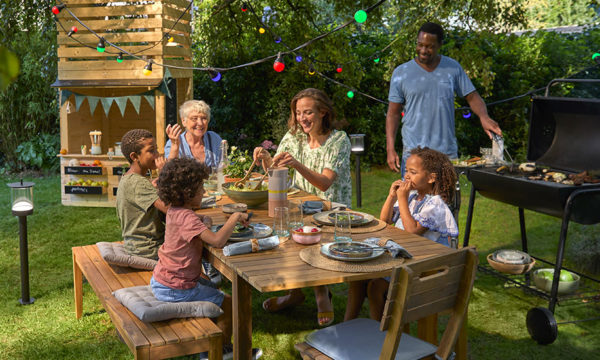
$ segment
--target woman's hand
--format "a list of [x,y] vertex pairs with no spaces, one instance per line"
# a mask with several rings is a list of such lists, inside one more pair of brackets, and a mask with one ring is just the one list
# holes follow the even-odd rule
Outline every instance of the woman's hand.
[[299,161],[295,159],[292,155],[287,152],[282,152],[273,158],[273,166],[275,166],[282,167],[280,166],[290,167],[295,169],[300,165]]
[[172,145],[179,145],[180,141],[180,136],[182,132],[181,126],[178,124],[173,125],[169,124],[166,128],[166,133],[168,137],[171,141]]
[[266,172],[268,168],[272,166],[273,160],[269,152],[262,147],[256,147],[253,152],[253,159],[254,161],[258,160],[262,161],[262,165],[264,170]]

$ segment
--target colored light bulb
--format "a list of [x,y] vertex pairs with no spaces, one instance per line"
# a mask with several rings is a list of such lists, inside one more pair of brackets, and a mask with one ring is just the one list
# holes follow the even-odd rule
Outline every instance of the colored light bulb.
[[67,33],[67,37],[68,36],[70,37],[74,32],[75,34],[78,30],[78,28],[76,26],[72,26],[70,31]]
[[313,65],[310,65],[309,69],[308,70],[308,74],[312,76],[313,75],[316,73],[315,68],[314,69]]
[[354,96],[354,92],[350,90],[351,91],[348,91],[346,95],[347,95],[348,98],[352,99]]
[[117,59],[116,59],[118,63],[122,63],[123,61],[123,54],[124,53],[120,52],[117,57]]
[[379,63],[380,62],[380,58],[377,58],[373,60],[375,63]]
[[103,53],[105,50],[105,42],[104,38],[100,38],[100,40],[98,44],[97,45],[97,50],[98,52]]
[[260,27],[259,30],[258,30],[260,34],[264,34],[266,30],[262,27]]
[[363,10],[359,10],[355,12],[354,17],[357,23],[364,23],[367,19],[367,13]]
[[296,62],[301,62],[303,59],[304,58],[300,55],[297,55],[295,58]]
[[285,66],[282,59],[280,55],[279,54],[273,65],[273,69],[277,72],[281,72],[284,70]]
[[209,73],[210,76],[212,81],[215,82],[216,82],[220,81],[222,77],[221,73],[214,70],[210,70]]
[[274,38],[274,42],[276,43],[280,43],[282,41],[281,37],[277,36]]
[[51,10],[53,14],[58,15],[61,11],[61,10],[65,8],[66,6],[65,4],[61,4],[59,5],[53,6]]
[[242,12],[246,12],[248,9],[247,5],[245,4],[247,3],[243,3],[241,7]]
[[150,62],[144,66],[143,73],[144,75],[149,76],[152,72],[152,63]]
[[342,66],[338,66],[336,69],[337,73],[341,73],[343,70]]
[[597,52],[592,55],[592,59],[596,61],[596,62],[600,64],[600,53]]
[[174,39],[171,35],[168,39],[168,43],[169,41],[170,43],[174,41]]
[[471,117],[471,115],[472,115],[470,111],[466,110],[464,110],[462,115],[464,119],[465,118],[466,119]]

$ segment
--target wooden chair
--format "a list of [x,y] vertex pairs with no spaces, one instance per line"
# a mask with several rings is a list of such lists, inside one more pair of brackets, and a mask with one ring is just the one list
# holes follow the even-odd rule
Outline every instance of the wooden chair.
[[[433,355],[438,359],[447,359],[450,355],[458,337],[467,308],[474,281],[478,259],[474,248],[462,248],[456,252],[406,264],[394,269],[392,275],[382,322],[361,318],[341,323],[319,330],[308,335],[304,343],[296,344],[295,348],[300,351],[303,359],[376,359],[418,359]],[[430,315],[448,311],[450,318],[438,346],[431,344],[402,332],[404,325]]]

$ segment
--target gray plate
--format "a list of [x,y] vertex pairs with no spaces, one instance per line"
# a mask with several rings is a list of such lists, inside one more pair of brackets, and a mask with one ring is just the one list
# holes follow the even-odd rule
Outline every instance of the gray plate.
[[[254,238],[264,238],[270,236],[272,232],[272,228],[267,225],[260,223],[251,223],[250,225],[253,229],[253,233],[239,234],[232,234],[229,240],[233,242],[244,241]],[[223,225],[215,225],[210,229],[214,232],[218,231]]]
[[[334,223],[328,215],[336,211],[324,211],[326,212],[314,213],[313,218],[318,224],[325,225],[334,226]],[[369,214],[361,212],[348,210],[350,212],[358,214],[362,216],[362,219],[358,219],[352,222],[350,226],[360,226],[365,225],[369,223],[374,220],[373,216]]]
[[374,248],[372,254],[366,257],[359,258],[353,257],[348,257],[340,256],[333,254],[329,251],[329,247],[337,243],[333,242],[334,243],[329,243],[321,245],[321,254],[329,258],[336,260],[352,262],[362,262],[374,259],[384,254],[385,250],[382,249],[375,245],[367,243],[361,242],[361,244],[364,244]]

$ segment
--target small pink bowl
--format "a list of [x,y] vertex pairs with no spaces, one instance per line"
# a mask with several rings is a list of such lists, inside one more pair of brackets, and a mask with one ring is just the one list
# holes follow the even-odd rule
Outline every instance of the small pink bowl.
[[[298,229],[292,230],[292,239],[298,243],[307,245],[309,244],[313,244],[317,243],[321,240],[321,236],[322,232],[320,228],[311,226],[305,226],[301,229],[304,231],[297,231]],[[312,231],[312,229],[316,229],[319,231]]]

